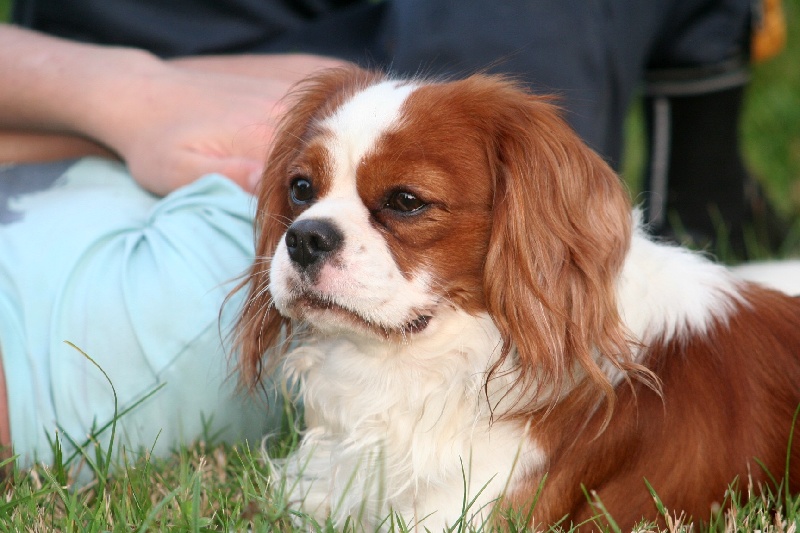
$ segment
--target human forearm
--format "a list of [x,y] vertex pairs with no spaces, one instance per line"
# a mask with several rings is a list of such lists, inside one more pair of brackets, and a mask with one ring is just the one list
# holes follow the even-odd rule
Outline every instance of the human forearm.
[[241,55],[217,55],[184,57],[168,60],[171,64],[182,67],[201,71],[261,78],[270,80],[283,79],[294,82],[315,70],[341,66],[345,64],[342,60],[321,56],[306,54],[243,54]]
[[61,40],[3,24],[0,28],[0,78],[5,81],[0,88],[0,126],[15,129],[72,133],[97,138],[101,136],[103,128],[97,123],[115,114],[114,108],[124,103],[125,95],[135,90],[134,84],[148,73],[156,74],[160,62],[148,53],[131,49],[98,47]]
[[45,133],[26,131],[0,129],[0,164],[9,163],[25,163],[77,158],[91,155],[112,158],[113,154],[97,143],[86,138],[73,135],[56,133]]

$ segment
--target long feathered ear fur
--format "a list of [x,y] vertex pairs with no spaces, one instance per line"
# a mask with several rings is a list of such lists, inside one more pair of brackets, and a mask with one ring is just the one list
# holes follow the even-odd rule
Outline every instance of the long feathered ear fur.
[[580,140],[560,116],[559,110],[545,98],[528,94],[507,81],[500,81],[490,104],[495,106],[495,196],[491,237],[485,268],[484,288],[487,307],[503,338],[501,360],[492,370],[493,374],[509,356],[520,373],[517,383],[527,400],[515,410],[532,411],[556,401],[566,387],[572,387],[587,377],[608,400],[608,415],[613,407],[614,392],[605,370],[607,363],[625,373],[644,370],[633,363],[630,345],[617,309],[615,288],[631,239],[631,212],[628,196],[619,179],[609,166]]
[[[269,270],[272,256],[281,238],[292,221],[287,186],[288,169],[306,141],[315,122],[331,114],[336,107],[357,90],[373,83],[383,76],[378,73],[367,71],[353,67],[326,70],[300,83],[288,96],[289,110],[279,125],[257,194],[258,200],[255,224],[255,261],[244,279],[234,291],[248,289],[247,299],[234,331],[234,348],[238,354],[240,382],[249,389],[260,383],[263,374],[271,372],[276,366],[285,343],[281,344],[281,339],[291,337],[291,323],[275,310],[269,288],[270,281]],[[276,348],[278,353],[269,353]]]

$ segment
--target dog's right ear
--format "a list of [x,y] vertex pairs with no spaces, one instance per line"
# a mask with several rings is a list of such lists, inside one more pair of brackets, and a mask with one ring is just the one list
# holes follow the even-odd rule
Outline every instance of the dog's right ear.
[[234,292],[247,288],[248,295],[234,330],[234,349],[238,356],[238,367],[241,384],[249,389],[257,385],[264,374],[273,371],[287,343],[280,344],[282,336],[287,339],[291,333],[291,323],[279,314],[274,306],[269,288],[270,282],[269,272],[272,257],[281,238],[292,221],[287,183],[290,166],[308,139],[314,124],[328,116],[355,92],[383,78],[382,74],[352,66],[325,70],[299,83],[286,97],[287,111],[278,126],[262,178],[257,189],[257,208],[255,220],[255,260],[242,282],[235,288]]

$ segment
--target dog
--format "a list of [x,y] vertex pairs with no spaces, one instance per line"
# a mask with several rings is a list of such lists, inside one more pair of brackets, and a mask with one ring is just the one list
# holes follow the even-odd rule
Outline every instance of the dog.
[[551,98],[531,94],[511,79],[482,74],[455,81],[402,80],[356,67],[328,71],[306,80],[293,94],[293,103],[277,133],[258,195],[255,262],[244,283],[248,296],[235,331],[242,381],[251,386],[274,372],[293,383],[306,412],[301,444],[281,465],[288,502],[320,520],[380,527],[390,514],[406,523],[435,531],[461,523],[501,523],[513,511],[536,527],[563,520],[576,525],[606,512],[625,530],[644,520],[661,520],[651,489],[671,512],[707,521],[731,484],[775,489],[769,477],[784,478],[794,492],[800,481],[800,444],[787,449],[800,396],[800,300],[741,279],[701,254],[649,238],[617,175],[571,131]]

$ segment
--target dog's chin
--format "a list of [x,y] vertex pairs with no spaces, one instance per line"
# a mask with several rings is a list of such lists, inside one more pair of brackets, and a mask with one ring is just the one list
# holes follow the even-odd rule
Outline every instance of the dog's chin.
[[421,334],[426,331],[433,318],[433,314],[421,313],[409,313],[409,319],[396,325],[385,324],[371,320],[357,311],[346,307],[333,301],[311,294],[305,294],[295,298],[289,303],[281,306],[286,310],[282,313],[293,319],[305,321],[313,329],[323,333],[352,334],[362,337],[376,338],[383,341],[387,340],[405,342],[409,340],[412,336]]

